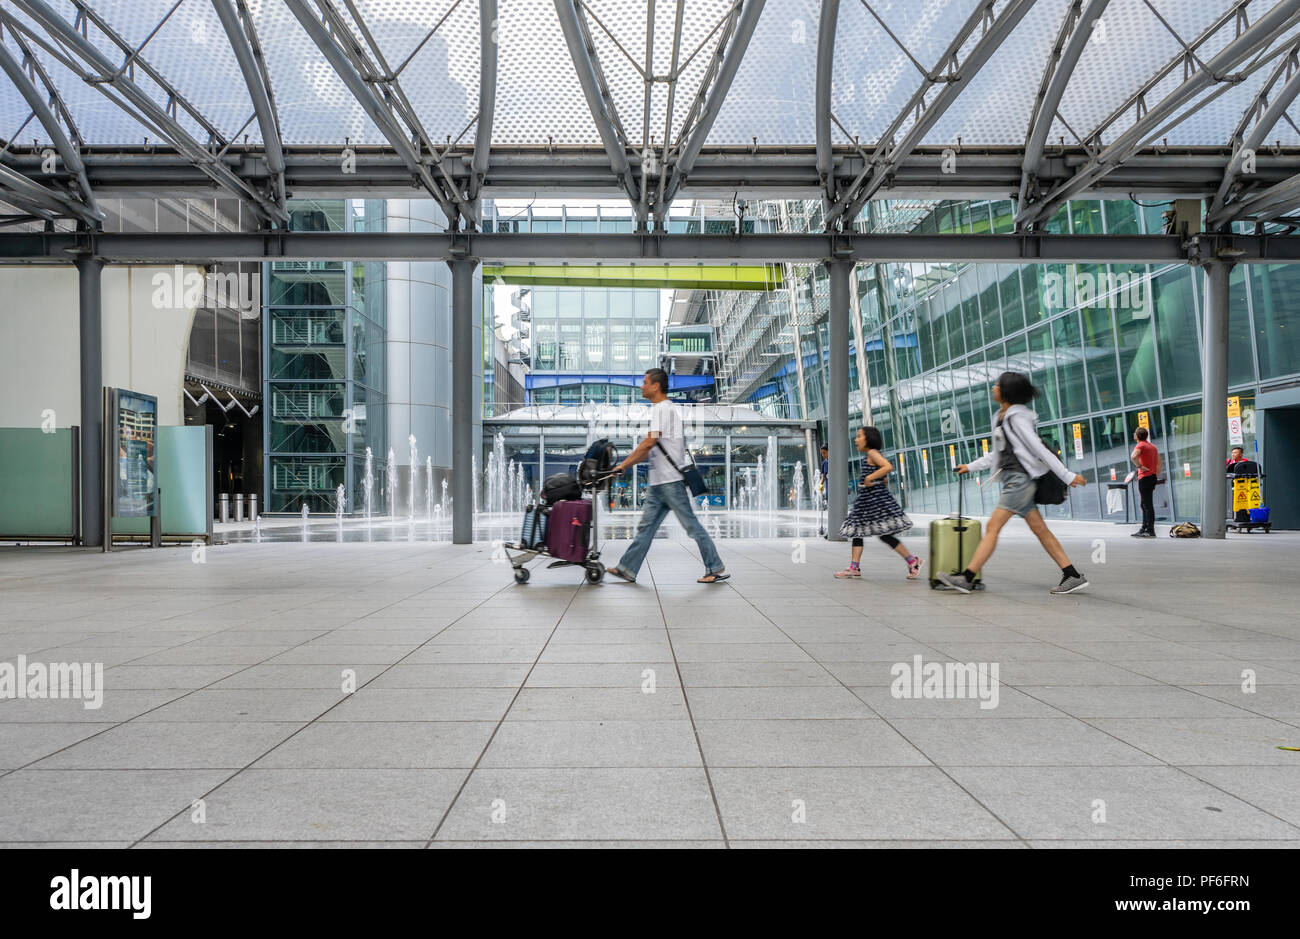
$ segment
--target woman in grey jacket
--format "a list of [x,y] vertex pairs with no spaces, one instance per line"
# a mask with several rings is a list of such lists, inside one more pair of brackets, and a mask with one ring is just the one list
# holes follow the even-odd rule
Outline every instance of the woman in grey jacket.
[[1004,372],[992,388],[992,396],[1001,407],[994,419],[993,446],[989,453],[967,465],[957,466],[957,472],[961,474],[993,468],[1001,486],[1000,498],[968,568],[959,573],[938,572],[937,579],[962,593],[969,593],[975,575],[994,553],[1001,528],[1014,516],[1022,516],[1044,548],[1062,570],[1061,582],[1049,591],[1055,595],[1071,593],[1086,588],[1089,582],[1078,572],[1036,508],[1035,495],[1038,478],[1051,471],[1070,487],[1086,485],[1084,477],[1068,470],[1042,442],[1037,433],[1037,415],[1026,406],[1038,394],[1028,377],[1017,372]]

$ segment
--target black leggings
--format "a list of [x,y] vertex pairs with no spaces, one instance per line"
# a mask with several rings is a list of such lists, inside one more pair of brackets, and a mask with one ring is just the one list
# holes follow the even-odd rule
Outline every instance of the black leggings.
[[[890,535],[880,536],[880,540],[891,549],[896,548],[900,543],[898,539]],[[864,543],[862,538],[852,538],[852,547],[862,547]]]

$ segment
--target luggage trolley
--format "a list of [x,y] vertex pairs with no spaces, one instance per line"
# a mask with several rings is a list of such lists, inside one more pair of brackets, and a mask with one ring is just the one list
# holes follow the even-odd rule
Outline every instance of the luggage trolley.
[[[550,550],[548,521],[550,513],[557,507],[575,499],[545,499],[544,495],[553,485],[569,486],[577,490],[578,498],[591,503],[591,523],[585,534],[587,538],[585,557],[582,561],[558,558],[547,567],[580,566],[584,568],[587,582],[595,585],[603,580],[606,568],[600,561],[598,529],[599,493],[605,489],[615,474],[609,471],[615,460],[615,449],[605,439],[593,444],[579,467],[578,478],[562,475],[549,478],[543,491],[524,513],[520,542],[503,544],[503,549],[513,568],[516,584],[526,584],[532,573],[525,565],[539,557],[555,557]],[[583,498],[583,493],[590,494],[590,499]]]

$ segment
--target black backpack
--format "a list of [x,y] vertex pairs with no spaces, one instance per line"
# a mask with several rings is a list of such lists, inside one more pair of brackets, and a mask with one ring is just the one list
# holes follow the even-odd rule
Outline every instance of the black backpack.
[[542,498],[549,506],[561,501],[577,499],[581,497],[581,489],[578,482],[572,475],[563,473],[550,476],[544,481],[542,489]]
[[[578,478],[581,485],[590,486],[594,484],[597,477],[607,474],[617,461],[617,454],[614,446],[606,437],[594,442],[589,448],[578,469]],[[607,488],[609,481],[606,477],[594,488],[601,489]]]

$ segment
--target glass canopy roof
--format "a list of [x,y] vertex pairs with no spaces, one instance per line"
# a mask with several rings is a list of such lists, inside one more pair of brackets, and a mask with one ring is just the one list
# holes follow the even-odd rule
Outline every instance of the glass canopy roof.
[[[759,154],[813,147],[818,141],[818,70],[829,72],[829,135],[826,143],[875,167],[901,140],[905,147],[1026,148],[1035,125],[1048,124],[1043,148],[1079,148],[1094,157],[1132,128],[1142,132],[1138,149],[1204,147],[1227,151],[1271,101],[1290,96],[1300,42],[1300,0],[745,0],[8,0],[0,6],[0,44],[14,64],[0,80],[0,155],[59,142],[32,97],[43,99],[74,147],[98,153],[149,144],[188,153],[222,155],[228,146],[263,147],[270,132],[286,152],[360,145],[410,151],[428,167],[450,151],[470,152],[479,134],[482,93],[495,87],[482,148],[578,147],[614,149],[643,160],[648,145],[668,168],[691,149],[748,148]],[[1263,139],[1273,148],[1300,146],[1300,129],[1283,107]],[[1262,21],[1272,24],[1264,41],[1241,50],[1243,35]],[[259,114],[253,86],[265,87],[275,121]],[[1036,114],[1050,81],[1062,85],[1049,113]],[[1164,102],[1171,106],[1155,123],[1142,121]],[[1209,80],[1180,96],[1197,75]],[[497,61],[485,73],[489,44]],[[237,43],[253,52],[241,63]]]
[[[680,134],[735,3],[731,0],[587,0],[579,5],[628,142],[638,147],[650,137],[663,145],[674,53],[678,61],[671,134]],[[44,4],[69,23],[91,10],[84,34],[118,68],[128,55],[99,22],[139,53],[133,81],[162,105],[168,93],[138,66],[147,62],[225,138],[261,143],[261,130],[231,45],[209,0],[49,0]],[[965,20],[978,8],[1006,9],[1006,0],[845,0],[840,6],[834,45],[832,111],[842,128],[865,145],[874,144],[917,91],[925,70],[943,66],[943,53]],[[1195,49],[1193,60],[1207,61],[1237,35],[1234,11],[1240,7],[1251,21],[1270,6],[1269,0],[1111,0],[1070,78],[1048,141],[1087,139],[1110,115],[1218,21],[1229,20]],[[341,0],[333,4],[359,43],[364,40],[354,9],[392,69],[433,142],[455,141],[476,119],[479,91],[479,3],[466,0]],[[600,137],[572,63],[552,0],[501,0],[495,29],[500,55],[491,142],[504,145],[599,145]],[[814,106],[820,4],[814,0],[768,0],[705,145],[811,145],[814,141]],[[265,57],[285,145],[380,144],[387,142],[282,0],[246,0]],[[1072,0],[1036,0],[954,104],[922,139],[928,145],[1018,145],[1024,142],[1042,75]],[[141,144],[159,136],[113,103],[106,83],[88,84],[14,23],[52,40],[19,3],[5,3],[4,45],[20,62],[30,50],[61,96],[82,140],[89,146]],[[1168,130],[1170,145],[1223,146],[1270,70],[1262,67]],[[51,141],[12,82],[0,82],[0,136],[17,144]],[[1278,33],[1264,55],[1293,56],[1300,22]],[[1181,64],[1154,85],[1146,99],[1153,104],[1183,81]],[[1138,110],[1132,105],[1117,115],[1102,139],[1113,138],[1133,124]],[[1289,119],[1278,124],[1270,141],[1300,145],[1300,130]],[[182,108],[177,119],[197,139],[207,142],[206,128]],[[653,78],[647,127],[644,79],[648,57]],[[679,38],[673,42],[678,6],[683,12]],[[833,142],[847,145],[851,138],[837,128]]]

